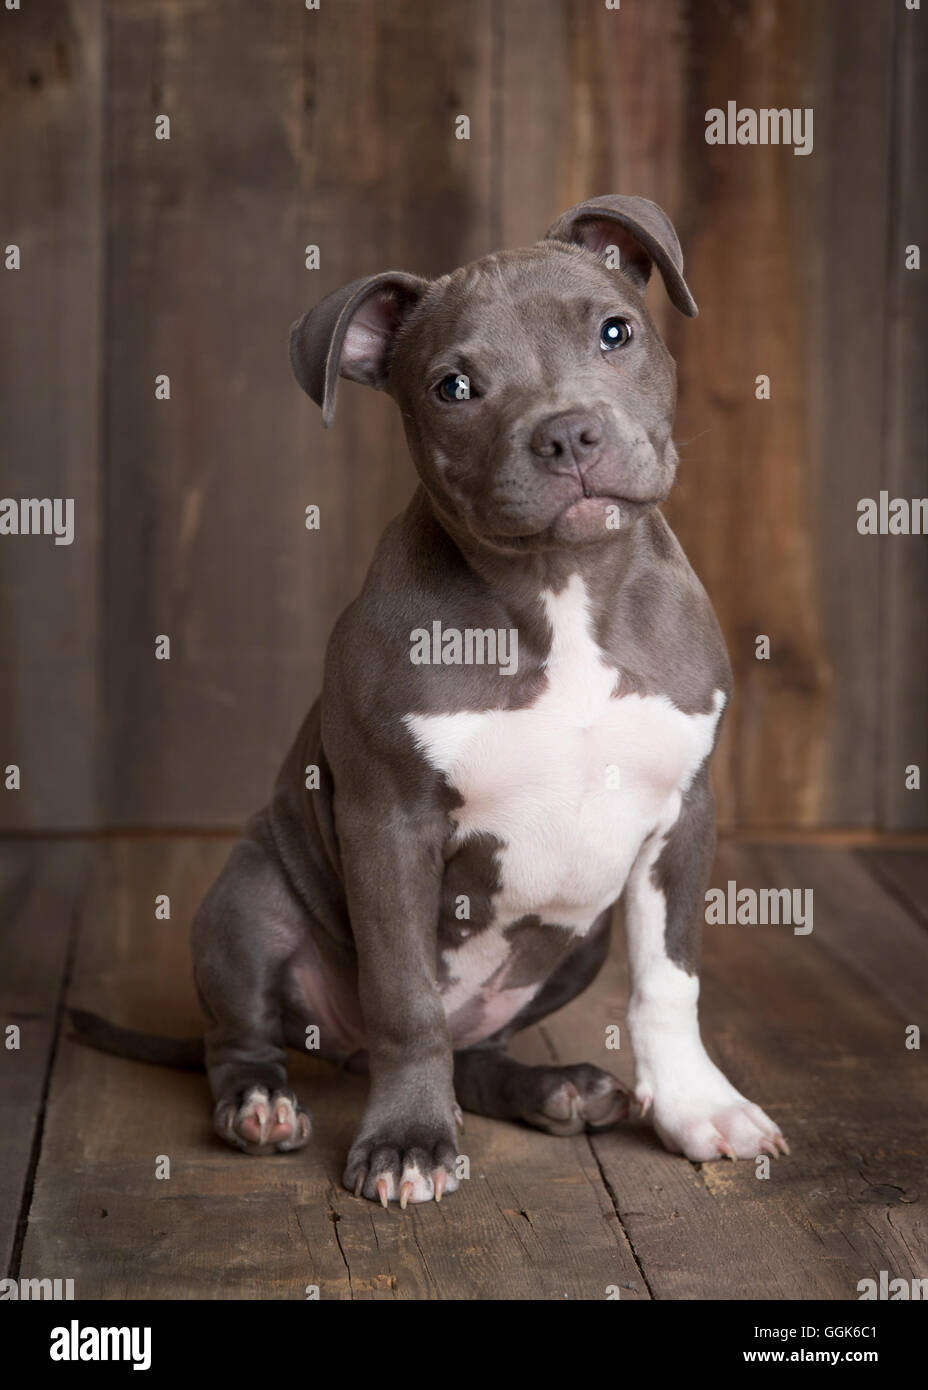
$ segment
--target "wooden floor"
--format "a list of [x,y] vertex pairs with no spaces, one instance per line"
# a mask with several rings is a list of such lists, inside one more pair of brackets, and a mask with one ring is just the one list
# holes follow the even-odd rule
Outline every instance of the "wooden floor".
[[[206,1080],[96,1054],[70,1041],[63,1009],[74,1003],[145,1028],[184,1034],[199,1028],[185,939],[191,911],[232,844],[220,838],[131,838],[8,842],[0,846],[0,1021],[21,1027],[22,1047],[1,1052],[0,1243],[12,1276],[74,1278],[76,1298],[304,1298],[310,1284],[325,1298],[474,1299],[602,1299],[613,1285],[624,1299],[854,1299],[864,1277],[928,1278],[928,1048],[906,1049],[906,1026],[928,1024],[928,854],[724,843],[713,882],[814,889],[814,931],[803,937],[782,926],[707,927],[701,1008],[707,1044],[734,1082],[779,1120],[793,1148],[762,1181],[750,1162],[697,1165],[663,1152],[647,1126],[626,1126],[600,1136],[562,1139],[468,1115],[461,1146],[470,1159],[470,1180],[440,1206],[382,1210],[340,1189],[341,1164],[362,1108],[364,1082],[307,1059],[296,1060],[294,1082],[315,1116],[315,1137],[304,1153],[271,1159],[247,1159],[211,1138]],[[620,948],[593,988],[577,1002],[522,1037],[514,1051],[525,1060],[592,1060],[632,1079],[624,1027],[627,982]],[[155,897],[170,894],[171,921],[154,920]],[[608,1024],[622,1026],[622,1050],[605,1051]],[[170,1178],[156,1177],[159,1155],[170,1159]]]

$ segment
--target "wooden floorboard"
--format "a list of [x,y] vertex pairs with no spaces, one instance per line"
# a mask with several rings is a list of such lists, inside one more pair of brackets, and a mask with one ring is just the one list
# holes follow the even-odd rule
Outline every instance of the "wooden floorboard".
[[860,850],[858,857],[885,889],[894,894],[904,907],[928,929],[928,852],[920,852],[888,849],[875,851]]
[[86,851],[82,845],[68,842],[53,844],[38,842],[0,843],[0,1023],[4,1040],[0,1052],[0,1145],[0,1268],[6,1270],[17,1256],[20,1215],[24,1214],[49,1070],[57,1033],[68,954],[85,875]]
[[[780,1121],[794,1149],[761,1180],[753,1163],[695,1165],[664,1152],[647,1126],[632,1124],[594,1138],[560,1139],[468,1115],[461,1145],[471,1164],[471,1179],[441,1205],[383,1211],[342,1191],[339,1172],[363,1103],[364,1082],[306,1058],[296,1058],[293,1079],[314,1115],[315,1137],[304,1153],[262,1161],[228,1151],[210,1135],[206,1080],[96,1054],[63,1037],[56,1055],[21,1267],[23,1277],[73,1277],[77,1298],[301,1298],[315,1285],[323,1298],[477,1299],[603,1299],[615,1287],[623,1298],[857,1298],[857,1281],[886,1269],[892,1277],[928,1277],[928,1236],[924,1221],[927,1080],[922,1051],[905,1049],[905,1027],[916,1022],[928,979],[928,935],[899,892],[887,890],[858,852],[724,843],[714,882],[813,889],[813,932],[802,937],[783,925],[706,927],[703,1008],[706,1043],[735,1083]],[[179,1035],[197,1030],[199,1018],[189,973],[187,925],[198,898],[228,852],[229,841],[166,837],[95,842],[95,867],[68,986],[68,1002],[104,1011],[118,1020]],[[625,1035],[626,980],[620,939],[598,982],[581,999],[517,1040],[513,1051],[525,1061],[590,1060],[631,1081],[632,1061]],[[171,894],[172,920],[154,920],[158,893]],[[620,1051],[605,1048],[607,1025],[621,1029]],[[156,1178],[158,1156],[170,1158],[171,1178]]]

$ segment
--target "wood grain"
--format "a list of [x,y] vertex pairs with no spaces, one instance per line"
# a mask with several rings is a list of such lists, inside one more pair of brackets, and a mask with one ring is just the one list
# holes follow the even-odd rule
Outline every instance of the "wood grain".
[[912,916],[928,929],[928,853],[913,851],[885,849],[858,851],[859,860],[886,890],[892,893]]
[[[674,335],[681,391],[677,433],[684,442],[679,483],[666,510],[712,598],[729,644],[736,686],[716,769],[723,825],[807,824],[821,818],[831,679],[816,580],[817,529],[813,495],[818,466],[807,435],[810,404],[806,305],[803,299],[802,251],[796,241],[795,208],[814,186],[816,154],[801,158],[784,146],[706,145],[704,113],[733,99],[743,106],[794,107],[820,101],[822,88],[811,81],[803,4],[766,5],[752,1],[739,7],[735,23],[727,5],[693,6],[690,11],[690,78],[685,122],[687,173],[684,226],[687,265],[701,315]],[[755,378],[762,373],[771,377],[771,400],[755,399]],[[761,633],[771,639],[771,659],[757,660],[754,644]]]
[[[305,699],[314,634],[310,534],[303,529],[306,480],[298,461],[299,399],[289,375],[285,338],[304,284],[302,219],[298,196],[303,100],[301,56],[309,13],[288,5],[173,6],[137,0],[109,11],[109,144],[106,468],[106,817],[114,823],[233,823],[263,795]],[[171,636],[171,661],[154,660],[157,634]],[[170,375],[171,401],[155,400],[155,376]],[[171,140],[155,140],[155,116],[171,117]]]
[[[884,389],[886,397],[883,484],[891,498],[928,498],[928,400],[925,389],[925,364],[928,359],[928,292],[924,270],[905,269],[905,247],[920,245],[925,265],[925,229],[928,224],[928,160],[923,133],[928,119],[928,44],[911,22],[917,11],[895,11],[893,66],[895,99],[890,137],[892,178],[887,251],[887,321],[884,364]],[[882,557],[881,737],[878,744],[879,820],[889,828],[899,829],[925,826],[928,791],[928,543],[923,535],[874,537]],[[921,789],[907,789],[905,770],[913,764],[921,769]]]
[[[6,1121],[0,1128],[0,1270],[5,1271],[15,1255],[21,1213],[28,1208],[33,1164],[44,1112],[46,1087],[61,1023],[60,1014],[77,914],[86,885],[87,855],[80,843],[33,843],[0,845],[0,1029],[4,1043],[0,1049],[0,1110]],[[7,1029],[15,1026],[19,1031],[19,1047],[9,1047]]]
[[[22,778],[19,792],[0,787],[0,828],[83,828],[99,822],[99,688],[97,649],[100,633],[98,500],[100,485],[101,308],[103,283],[101,220],[103,119],[102,0],[64,0],[52,6],[24,4],[18,12],[0,8],[0,200],[0,456],[4,497],[74,499],[73,544],[59,546],[47,535],[0,536],[0,767],[18,763]],[[21,269],[5,269],[6,247],[20,247]]]

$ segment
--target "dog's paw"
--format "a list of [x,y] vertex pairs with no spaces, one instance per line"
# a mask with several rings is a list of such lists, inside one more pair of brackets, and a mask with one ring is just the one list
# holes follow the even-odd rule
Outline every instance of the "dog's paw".
[[672,1152],[681,1153],[691,1161],[702,1162],[723,1158],[753,1158],[765,1154],[776,1157],[790,1150],[779,1128],[762,1109],[745,1098],[713,1067],[714,1074],[705,1078],[700,1086],[685,1093],[675,1089],[669,1096],[659,1088],[637,1087],[636,1094],[644,1114],[653,1106],[654,1128],[665,1147]]
[[455,1169],[457,1155],[455,1130],[445,1130],[412,1123],[408,1125],[385,1126],[377,1132],[360,1135],[350,1150],[343,1178],[344,1186],[356,1196],[378,1201],[385,1207],[392,1201],[398,1201],[403,1209],[407,1204],[441,1200],[444,1195],[455,1191],[458,1185]]
[[521,1114],[526,1123],[556,1136],[567,1136],[590,1130],[605,1129],[626,1118],[629,1110],[629,1094],[616,1078],[597,1067],[586,1063],[555,1067],[531,1067],[519,1083],[523,1089],[520,1099]]
[[299,1149],[305,1145],[311,1134],[310,1118],[291,1092],[277,1091],[270,1095],[265,1087],[256,1084],[229,1101],[220,1101],[215,1109],[214,1124],[216,1132],[227,1142],[253,1156],[262,1156]]

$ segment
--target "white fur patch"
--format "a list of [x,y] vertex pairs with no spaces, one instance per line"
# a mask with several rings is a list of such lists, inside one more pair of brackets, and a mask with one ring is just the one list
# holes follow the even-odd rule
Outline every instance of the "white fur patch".
[[593,639],[586,587],[576,574],[559,594],[547,591],[541,595],[552,630],[552,647],[546,664],[547,686],[532,706],[519,710],[464,711],[448,715],[408,715],[405,720],[424,756],[463,797],[463,805],[455,811],[457,844],[484,832],[499,838],[501,889],[494,899],[494,923],[445,956],[451,979],[444,998],[449,1014],[481,992],[497,1028],[519,1009],[535,989],[506,990],[503,1001],[494,996],[493,979],[510,951],[502,929],[523,916],[537,914],[542,921],[586,933],[600,913],[618,898],[644,841],[659,827],[669,829],[679,813],[682,795],[711,749],[725,694],[718,690],[710,713],[686,715],[662,695],[615,694],[621,675]]
[[625,918],[632,989],[627,1019],[636,1063],[635,1094],[645,1112],[650,1110],[657,1133],[667,1148],[698,1162],[723,1157],[753,1158],[761,1153],[776,1154],[783,1135],[765,1113],[739,1093],[709,1057],[701,1040],[697,1013],[699,980],[667,958],[665,945],[666,903],[664,891],[654,882],[652,871],[665,842],[666,830],[660,830],[646,843],[628,879]]

